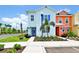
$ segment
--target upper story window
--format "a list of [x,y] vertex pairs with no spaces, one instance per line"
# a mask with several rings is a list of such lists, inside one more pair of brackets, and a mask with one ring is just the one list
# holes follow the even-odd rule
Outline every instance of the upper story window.
[[50,15],[47,15],[41,14],[41,21],[44,22],[42,21],[48,19],[46,20],[50,21]]
[[62,19],[60,18],[59,17],[58,23],[62,23]]
[[47,19],[48,21],[48,16],[46,14],[45,16],[45,21]]
[[49,22],[50,20],[50,15],[45,15],[45,20],[46,18]]
[[68,23],[68,18],[67,16],[65,22]]
[[41,14],[41,19],[42,23],[44,19],[44,15],[42,14]]
[[34,21],[34,15],[31,15],[31,21]]
[[50,21],[50,15],[48,15],[48,21]]

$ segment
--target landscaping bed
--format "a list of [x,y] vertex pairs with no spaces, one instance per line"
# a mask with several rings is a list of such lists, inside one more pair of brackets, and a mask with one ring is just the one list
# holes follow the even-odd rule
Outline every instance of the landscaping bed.
[[[24,51],[25,46],[23,46],[20,50],[16,50],[12,48],[4,48],[4,50],[0,51],[0,53],[22,53],[23,49]],[[14,52],[9,52],[9,51],[13,51]]]
[[30,38],[27,38],[22,35],[17,35],[19,36],[13,36],[4,38],[0,38],[0,42],[23,42],[28,40]]
[[35,37],[34,41],[66,41],[68,40],[60,38],[56,36],[54,37]]
[[20,44],[13,44],[15,45],[11,48],[4,48],[5,45],[4,44],[0,44],[0,53],[22,53],[23,49],[24,51],[25,46],[21,46]]

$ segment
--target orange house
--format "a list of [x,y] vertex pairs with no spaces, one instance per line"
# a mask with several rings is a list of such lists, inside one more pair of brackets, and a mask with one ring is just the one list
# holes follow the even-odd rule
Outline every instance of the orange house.
[[72,31],[73,25],[72,19],[72,15],[67,12],[63,10],[63,11],[60,12],[56,14],[56,35],[59,36],[64,35],[62,34],[69,32],[67,31]]

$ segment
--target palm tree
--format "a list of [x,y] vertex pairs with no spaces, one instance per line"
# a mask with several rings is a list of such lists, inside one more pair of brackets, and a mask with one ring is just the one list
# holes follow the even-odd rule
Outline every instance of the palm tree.
[[48,38],[48,34],[50,31],[50,26],[48,24],[46,27],[47,36]]
[[50,25],[52,25],[54,28],[55,24],[53,21],[52,21],[51,20]]
[[41,38],[43,36],[43,32],[45,32],[44,25],[43,23],[40,28],[40,29],[42,32]]
[[48,32],[51,30],[48,30],[49,28],[50,27],[47,19],[45,19],[44,28],[45,26],[45,32],[47,32],[47,38],[48,36]]
[[[10,30],[12,26],[9,24],[5,24],[6,31],[5,29],[4,33],[5,31],[7,34],[7,29],[9,30],[8,31],[9,34],[11,30]],[[9,29],[7,28],[8,27],[9,27]]]
[[2,28],[1,30],[2,23],[0,23],[0,35],[2,32]]
[[22,24],[21,22],[20,25],[21,33],[23,33],[23,29]]

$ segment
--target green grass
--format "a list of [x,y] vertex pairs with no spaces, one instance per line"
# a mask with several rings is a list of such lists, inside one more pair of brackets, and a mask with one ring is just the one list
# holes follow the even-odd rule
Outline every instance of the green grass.
[[0,42],[24,42],[28,40],[30,38],[26,38],[24,37],[21,41],[18,36],[10,36],[12,37],[0,38]]

